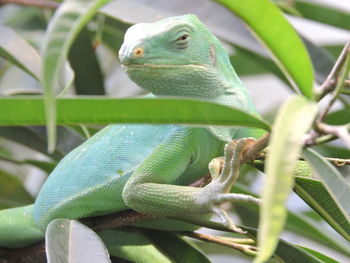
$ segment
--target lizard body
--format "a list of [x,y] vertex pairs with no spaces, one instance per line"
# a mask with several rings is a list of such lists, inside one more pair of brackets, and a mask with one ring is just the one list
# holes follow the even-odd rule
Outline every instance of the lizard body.
[[[195,222],[200,222],[205,215],[215,213],[221,218],[224,224],[232,227],[231,222],[217,206],[222,202],[236,200],[228,192],[232,182],[221,183],[213,182],[202,188],[198,188],[186,186],[208,172],[208,164],[210,160],[224,153],[224,144],[234,137],[257,137],[261,134],[256,129],[210,127],[206,128],[188,127],[173,125],[123,125],[113,124],[103,129],[63,158],[45,182],[34,204],[26,207],[1,210],[0,215],[0,247],[21,247],[42,239],[48,223],[55,218],[69,218],[74,219],[111,213],[131,208],[138,212],[182,219],[190,218]],[[119,53],[120,60],[129,76],[136,83],[156,96],[172,96],[197,98],[237,107],[252,113],[256,112],[248,93],[231,66],[228,56],[220,43],[193,14],[165,19],[154,23],[133,25],[126,33],[124,43]],[[12,223],[11,218],[17,215],[17,221]]]

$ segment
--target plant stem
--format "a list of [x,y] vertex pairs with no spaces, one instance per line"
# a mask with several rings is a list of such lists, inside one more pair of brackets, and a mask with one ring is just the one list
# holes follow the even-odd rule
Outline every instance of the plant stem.
[[247,255],[252,256],[256,256],[257,252],[257,248],[256,247],[249,244],[245,244],[244,242],[248,241],[247,240],[246,238],[242,239],[243,243],[240,242],[241,241],[237,239],[233,239],[231,240],[218,237],[206,234],[199,233],[195,232],[180,232],[180,234],[193,238],[204,241],[218,244],[232,248],[238,250]]

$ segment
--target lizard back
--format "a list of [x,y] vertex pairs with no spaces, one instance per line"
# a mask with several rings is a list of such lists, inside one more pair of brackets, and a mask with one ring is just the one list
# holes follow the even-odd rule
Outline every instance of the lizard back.
[[120,125],[116,124],[107,126],[88,140],[65,156],[50,175],[41,190],[35,203],[34,214],[35,221],[40,227],[45,228],[48,223],[55,218],[69,218],[73,219],[110,213],[126,209],[128,209],[122,198],[121,194],[123,187],[130,176],[135,169],[159,144],[184,127],[173,125]]

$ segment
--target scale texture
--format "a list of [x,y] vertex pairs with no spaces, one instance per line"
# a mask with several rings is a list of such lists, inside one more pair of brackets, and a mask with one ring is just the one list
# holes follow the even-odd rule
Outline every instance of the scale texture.
[[[43,238],[46,227],[53,219],[60,218],[77,219],[90,216],[101,215],[127,209],[163,217],[152,227],[166,228],[167,221],[162,220],[168,216],[180,220],[189,220],[199,225],[206,223],[210,214],[217,213],[225,226],[234,228],[231,220],[226,218],[219,207],[223,200],[236,201],[230,199],[229,190],[233,180],[222,180],[218,177],[202,189],[186,186],[209,172],[208,165],[212,159],[224,154],[224,145],[233,138],[242,137],[258,137],[262,132],[251,128],[227,127],[188,127],[173,125],[121,125],[113,124],[103,129],[63,158],[45,182],[34,205],[21,208],[7,209],[0,211],[0,247],[16,248],[34,243]],[[143,23],[132,26],[126,33],[124,43],[119,52],[119,57],[125,71],[133,81],[156,96],[171,96],[196,98],[239,108],[253,114],[257,114],[248,92],[236,74],[222,45],[194,15],[185,15],[161,20],[155,23]],[[230,167],[230,159],[225,165]],[[225,155],[231,155],[225,150]],[[175,228],[169,224],[169,229]]]

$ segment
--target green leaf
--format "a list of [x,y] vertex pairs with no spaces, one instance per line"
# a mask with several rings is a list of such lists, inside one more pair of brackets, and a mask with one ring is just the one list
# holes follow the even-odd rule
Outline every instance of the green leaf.
[[137,231],[133,231],[131,228],[129,231],[118,230],[106,230],[99,233],[100,236],[106,245],[110,255],[131,261],[131,262],[146,263],[152,262],[153,263],[170,263],[172,262],[164,252],[156,246],[146,237]]
[[239,76],[245,75],[262,74],[262,73],[271,72],[283,81],[287,83],[288,81],[281,72],[276,65],[272,60],[253,51],[247,48],[243,48],[235,45],[234,47],[236,52],[230,59],[236,71]]
[[[254,127],[269,130],[269,124],[250,114],[238,109],[214,103],[199,100],[166,98],[118,99],[91,97],[89,98],[61,99],[57,99],[57,120],[58,124],[66,125],[77,124],[98,124],[121,123],[142,123],[165,124],[169,123],[182,124],[213,125]],[[7,115],[0,115],[0,125],[41,125],[45,123],[43,100],[39,98],[14,98],[0,98],[0,111],[6,109]]]
[[165,252],[171,257],[172,261],[182,263],[182,262],[191,263],[195,263],[199,262],[204,263],[210,263],[210,261],[200,252],[195,248],[191,246],[191,245],[181,238],[173,234],[166,232],[147,229],[141,230],[154,244]]
[[53,152],[56,142],[56,110],[54,97],[56,92],[61,91],[63,87],[59,87],[59,82],[61,75],[68,53],[70,47],[76,37],[85,24],[92,18],[101,6],[108,2],[108,0],[73,0],[71,1],[66,1],[61,4],[50,21],[44,40],[42,52],[43,54],[43,67],[42,82],[45,93],[45,100],[46,116],[48,132],[48,146],[49,152]]
[[314,151],[310,149],[303,149],[303,155],[307,162],[313,167],[324,186],[328,191],[328,192],[339,208],[346,219],[348,224],[350,223],[350,185],[344,177],[328,162],[322,158],[319,154]]
[[0,84],[0,96],[4,95],[5,96],[16,96],[20,95],[24,96],[29,95],[42,95],[43,91],[40,84],[38,80],[37,80],[27,73],[20,68],[15,66],[11,66],[7,67],[5,63],[3,69],[3,73],[1,76],[1,69],[0,72],[1,77]]
[[308,54],[305,47],[297,34],[278,8],[274,4],[267,0],[249,0],[243,1],[215,0],[232,11],[242,19],[250,27],[257,37],[266,47],[271,53],[277,64],[295,89],[297,89],[308,98],[313,98],[312,90],[314,77],[312,65]]
[[304,98],[299,95],[292,97],[286,101],[279,111],[274,124],[271,135],[265,169],[266,175],[262,196],[263,200],[259,226],[258,244],[260,248],[260,252],[255,262],[264,262],[272,255],[285,222],[286,216],[285,202],[293,185],[293,173],[302,145],[302,137],[310,127],[317,111],[317,107],[315,103],[309,102]]
[[[231,59],[231,63],[233,64],[236,71],[240,76],[246,75],[261,74],[268,72],[271,72],[283,81],[288,85],[289,83],[287,79],[279,69],[278,67],[270,58],[263,56],[252,49],[249,49],[249,47],[240,47],[234,44],[235,52]],[[333,66],[335,61],[332,55],[325,49],[314,44],[310,41],[303,37],[301,37],[309,53],[315,72],[315,76],[317,81],[321,83],[325,80],[331,70]]]
[[332,45],[326,45],[322,47],[327,50],[334,58],[337,58],[340,54],[344,47],[343,45],[337,44],[339,45],[336,44]]
[[0,36],[1,34],[0,43],[0,56],[22,69],[38,80],[40,79],[41,73],[41,58],[37,51],[29,44],[12,30],[11,28],[4,26],[0,24]]
[[[58,127],[58,143],[56,148],[53,153],[47,153],[47,146],[46,129],[43,127],[21,127],[17,126],[3,127],[0,126],[0,136],[33,149],[42,153],[49,156],[55,160],[59,160],[73,149],[79,145],[84,142],[84,138],[76,132],[71,129],[64,127]],[[42,114],[44,117],[44,110],[42,106]],[[43,118],[43,122],[45,121]]]
[[[330,258],[320,253],[319,252],[317,256],[313,253],[292,243],[282,240],[280,240],[275,253],[278,258],[279,259],[286,263],[299,263],[303,262],[312,263],[328,263]],[[334,260],[330,262],[338,262]]]
[[[111,16],[107,13],[104,13],[103,10],[99,10],[99,16],[103,17],[99,19],[103,20],[102,21],[101,26],[102,27],[97,30],[102,30],[101,36],[101,40],[110,50],[114,52],[117,50],[119,50],[122,44],[124,39],[124,35],[126,31],[132,24],[122,22],[115,17]],[[110,10],[107,5],[104,9],[106,10],[106,7],[110,12]],[[100,32],[96,32],[97,35]]]
[[16,159],[3,155],[0,151],[0,160],[9,162],[14,164],[21,165],[31,165],[36,167],[42,170],[43,171],[48,173],[48,174],[52,172],[56,165],[56,163],[43,161],[33,160],[35,159],[16,160]]
[[21,206],[30,204],[34,202],[34,200],[24,187],[22,182],[19,179],[19,178],[4,171],[0,170],[0,206],[3,208],[7,208]]
[[350,107],[346,107],[346,108],[333,112],[326,116],[325,122],[331,125],[342,125],[346,124],[349,120],[350,112]]
[[95,53],[95,50],[92,45],[92,41],[86,28],[80,32],[72,46],[72,47],[69,53],[69,59],[71,66],[75,73],[74,85],[76,90],[77,94],[84,95],[105,95],[104,86],[104,81],[100,66]]
[[339,262],[323,254],[322,254],[319,252],[306,247],[298,246],[302,249],[306,251],[310,254],[321,260],[322,262],[327,263],[339,263]]
[[323,156],[327,156],[328,157],[330,156],[334,158],[341,158],[345,159],[350,158],[350,149],[333,145],[329,144],[320,144],[322,145],[317,145],[312,147],[312,149],[316,150],[317,152]]
[[350,241],[350,223],[346,219],[343,213],[335,202],[330,194],[324,186],[320,181],[314,178],[300,177],[295,177],[295,186],[294,188],[296,193],[311,207],[328,222],[329,225],[347,240]]
[[316,45],[306,38],[303,37],[302,39],[309,53],[315,72],[315,77],[317,82],[319,83],[323,83],[326,79],[334,66],[335,60],[331,54],[325,49]]
[[48,263],[65,263],[80,262],[93,263],[100,262],[102,263],[107,262],[111,262],[107,251],[100,237],[93,231],[86,226],[76,220],[62,219],[56,219],[51,221],[47,228],[45,235],[45,244]]
[[[337,262],[335,261],[326,261],[330,258],[320,253],[319,252],[317,256],[304,248],[289,242],[279,239],[277,244],[275,253],[274,258],[276,258],[277,262],[288,263],[320,263]],[[248,231],[249,235],[254,239],[257,233],[256,229],[245,227],[242,228],[247,231]],[[266,261],[269,259],[267,257]]]
[[292,4],[299,12],[303,17],[312,20],[347,30],[350,30],[350,23],[349,25],[350,18],[350,14],[344,10],[332,8],[331,6],[322,6],[322,4],[315,3],[297,0],[293,0]]
[[[299,235],[310,239],[314,241],[330,247],[350,257],[350,247],[334,237],[331,232],[324,228],[323,224],[314,220],[312,220],[305,216],[299,213],[295,213],[287,210],[287,216],[285,228],[290,231]],[[236,203],[235,206],[235,211],[240,217],[242,219],[243,225],[255,228],[257,227],[259,219],[259,208],[255,205],[244,203]],[[232,189],[234,193],[240,193],[255,196],[254,194],[247,190],[241,185],[236,184]],[[319,189],[313,188],[316,194]],[[298,185],[298,176],[296,179],[296,185]],[[333,215],[337,215],[335,210]],[[327,205],[331,205],[329,201]],[[319,199],[322,199],[321,195]],[[310,183],[313,184],[313,181]],[[306,200],[302,197],[306,202]],[[320,206],[322,207],[322,203]]]

